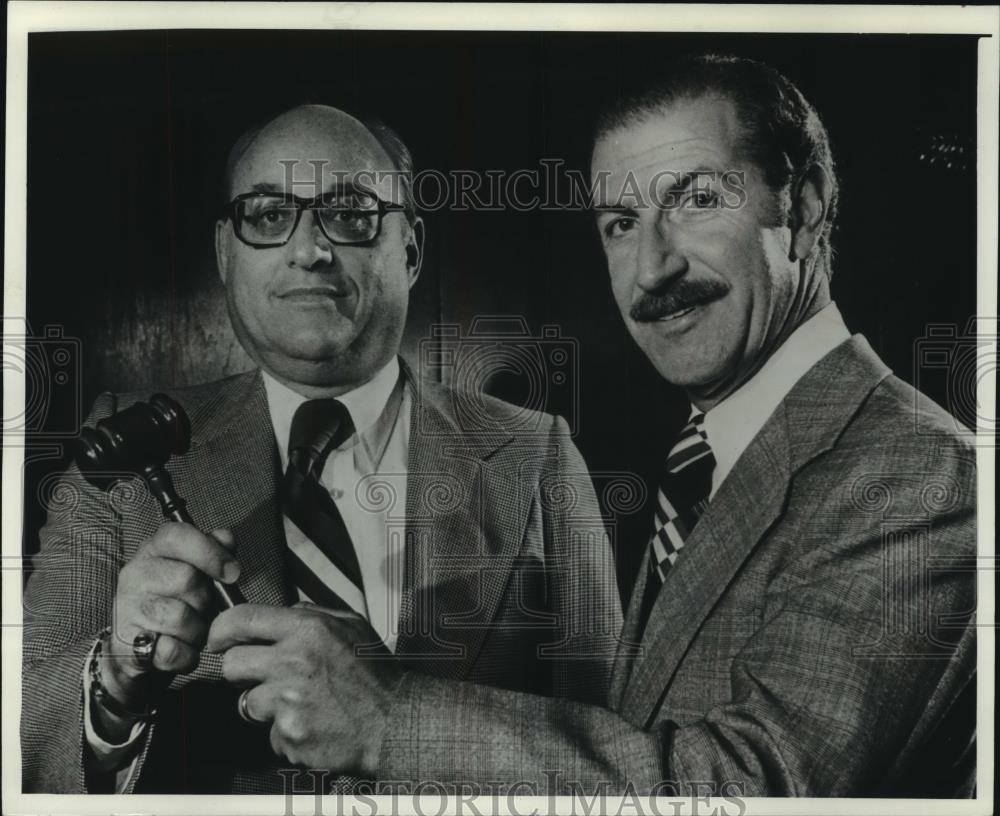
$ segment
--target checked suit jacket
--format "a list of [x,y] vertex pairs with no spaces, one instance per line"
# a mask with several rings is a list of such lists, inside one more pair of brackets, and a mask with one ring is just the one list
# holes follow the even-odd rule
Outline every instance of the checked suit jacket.
[[[605,700],[622,617],[612,557],[588,473],[563,420],[479,395],[473,399],[440,385],[416,381],[404,365],[413,392],[405,508],[390,508],[387,523],[406,539],[402,608],[396,658],[427,675],[597,702]],[[126,480],[106,494],[94,489],[72,465],[52,492],[34,572],[26,585],[21,737],[23,787],[26,792],[87,792],[81,673],[98,631],[111,623],[117,572],[162,522],[161,512],[138,479]],[[172,393],[190,415],[193,431],[189,453],[173,458],[167,468],[200,529],[232,529],[242,570],[238,585],[249,602],[288,605],[296,600],[285,567],[285,542],[279,500],[280,462],[260,372],[249,373]],[[283,793],[279,764],[270,749],[267,729],[243,723],[236,714],[236,691],[220,678],[221,657],[203,652],[197,670],[174,678],[147,733],[128,792],[199,793]],[[100,396],[88,422],[92,423],[149,395]],[[373,482],[373,502],[392,498]]]
[[[976,462],[973,447],[951,416],[893,375],[858,334],[834,349],[801,378],[750,444],[714,496],[661,589],[643,632],[638,615],[647,571],[642,569],[626,618],[623,643],[615,664],[609,708],[551,700],[412,674],[407,677],[391,712],[393,728],[382,748],[380,777],[395,780],[437,779],[444,783],[533,782],[539,791],[569,794],[597,790],[706,796],[968,796],[975,780],[975,661]],[[461,744],[448,738],[461,723]]]

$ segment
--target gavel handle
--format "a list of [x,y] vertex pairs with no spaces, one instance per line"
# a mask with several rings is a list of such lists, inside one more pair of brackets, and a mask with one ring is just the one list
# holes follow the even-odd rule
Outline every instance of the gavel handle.
[[[164,517],[168,520],[186,523],[195,526],[193,520],[187,510],[185,500],[178,496],[174,487],[169,473],[162,467],[154,467],[147,470],[143,475],[151,494],[159,501]],[[226,585],[217,580],[213,580],[213,584],[220,601],[227,609],[247,601],[235,585]]]

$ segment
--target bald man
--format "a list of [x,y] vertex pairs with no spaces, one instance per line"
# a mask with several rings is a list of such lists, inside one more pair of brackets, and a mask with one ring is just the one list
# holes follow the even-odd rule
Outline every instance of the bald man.
[[[372,664],[389,659],[433,675],[604,704],[621,617],[609,549],[589,477],[564,421],[479,395],[472,401],[441,385],[419,382],[398,356],[410,293],[421,266],[423,227],[404,182],[412,164],[406,146],[383,124],[368,125],[334,108],[307,105],[287,112],[240,137],[226,166],[226,208],[215,229],[216,255],[235,335],[259,368],[232,378],[171,392],[189,414],[193,428],[191,451],[168,464],[179,492],[188,500],[196,525],[161,523],[159,509],[141,486],[106,496],[69,469],[59,490],[77,499],[48,514],[37,569],[26,589],[22,754],[24,790],[56,792],[283,793],[291,783],[308,792],[324,782],[282,770],[297,767],[327,772],[367,765],[367,757],[344,762],[329,728],[355,700],[330,690],[343,655],[331,622],[350,626]],[[218,611],[211,580],[236,585],[248,602],[227,613],[225,648],[205,651],[207,633]],[[103,394],[92,410],[90,425],[148,395]],[[556,485],[572,490],[576,504],[545,501]],[[480,406],[472,424],[456,408]]]

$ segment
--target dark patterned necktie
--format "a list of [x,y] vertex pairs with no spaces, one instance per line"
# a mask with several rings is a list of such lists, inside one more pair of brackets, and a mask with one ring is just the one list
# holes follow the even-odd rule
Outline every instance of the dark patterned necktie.
[[304,558],[289,548],[288,553],[292,576],[301,596],[319,605],[334,609],[350,609],[347,603],[307,565],[316,557],[325,558],[363,593],[363,584],[359,565],[352,541],[341,515],[328,491],[319,481],[328,454],[353,434],[353,424],[345,406],[334,399],[320,399],[305,402],[295,411],[289,437],[288,464],[283,483],[283,512],[308,539],[307,547],[311,545],[317,551]]
[[711,481],[715,460],[703,428],[704,414],[695,414],[684,428],[669,453],[658,491],[651,536],[648,547],[648,574],[640,615],[641,626],[644,628],[656,597],[666,578],[667,573],[676,561],[688,537],[707,506],[711,490]]

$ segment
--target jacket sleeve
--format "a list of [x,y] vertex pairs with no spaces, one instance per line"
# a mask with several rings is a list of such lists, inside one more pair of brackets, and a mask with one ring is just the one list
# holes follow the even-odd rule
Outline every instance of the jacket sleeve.
[[[763,621],[731,663],[731,699],[683,725],[662,710],[653,724],[637,725],[628,711],[617,713],[599,707],[412,675],[405,678],[390,713],[390,733],[382,745],[379,778],[402,782],[433,780],[450,785],[531,784],[523,792],[571,795],[603,788],[611,793],[652,792],[704,795],[708,784],[716,795],[817,796],[896,795],[921,741],[943,750],[933,736],[950,714],[951,705],[975,680],[975,629],[967,620],[975,604],[975,574],[950,560],[975,557],[974,463],[966,459],[953,471],[958,497],[927,489],[928,482],[889,479],[883,489],[906,506],[932,503],[926,524],[889,519],[877,512],[859,512],[842,490],[832,490],[816,508],[812,529],[828,531],[828,545],[802,548],[762,596]],[[928,566],[926,547],[909,545],[924,540],[943,561]],[[940,773],[950,758],[940,756],[933,770]]]
[[[734,659],[730,671],[732,698],[674,734],[664,769],[676,780],[738,781],[745,796],[911,796],[922,780],[913,778],[922,753],[936,753],[930,772],[953,790],[962,787],[961,771],[947,766],[962,761],[975,734],[947,710],[975,684],[975,625],[970,618],[976,604],[974,561],[976,552],[975,463],[970,451],[957,453],[946,443],[924,461],[879,450],[893,441],[872,442],[867,459],[855,454],[856,468],[822,498],[798,531],[805,543],[761,595],[762,622]],[[933,742],[935,730],[965,742],[965,747]]]
[[[24,591],[21,734],[23,791],[29,792],[86,793],[98,780],[88,774],[89,749],[84,728],[83,678],[90,651],[101,630],[110,624],[117,577],[125,558],[119,517],[109,495],[88,484],[74,464],[61,476],[50,491],[44,489],[48,518],[40,533],[40,546]],[[115,411],[115,398],[107,393],[99,397],[87,421],[88,426]]]
[[622,627],[622,614],[614,567],[614,559],[589,472],[581,455],[571,440],[568,427],[562,418],[555,417],[551,428],[550,451],[539,485],[547,563],[547,588],[556,620],[554,642],[540,647],[540,659],[553,661],[553,692],[555,696],[603,705],[607,704],[612,666]]

